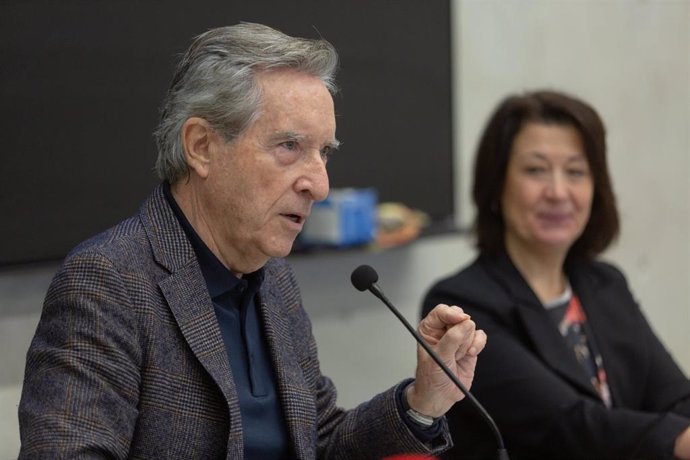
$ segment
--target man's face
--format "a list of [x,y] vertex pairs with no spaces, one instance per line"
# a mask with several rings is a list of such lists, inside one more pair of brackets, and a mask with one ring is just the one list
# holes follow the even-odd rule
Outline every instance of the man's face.
[[230,143],[224,143],[219,135],[216,148],[212,150],[207,179],[203,183],[201,198],[205,223],[210,233],[211,243],[231,270],[240,273],[256,270],[271,257],[283,257],[289,254],[296,237],[301,230],[314,202],[326,199],[329,189],[326,162],[328,154],[336,147],[334,106],[332,98],[322,81],[315,77],[289,70],[276,70],[259,73],[258,79],[263,95],[259,116],[240,136]]

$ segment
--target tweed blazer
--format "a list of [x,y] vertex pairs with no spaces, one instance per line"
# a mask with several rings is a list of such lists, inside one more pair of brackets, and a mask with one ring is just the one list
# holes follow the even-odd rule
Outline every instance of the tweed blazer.
[[[193,250],[159,186],[143,205],[138,215],[78,246],[68,255],[48,290],[40,322],[27,355],[26,371],[19,411],[21,442],[20,458],[242,459],[244,452],[239,404],[230,366],[210,297]],[[396,409],[395,386],[349,412],[336,406],[336,392],[331,381],[320,373],[315,343],[294,276],[284,260],[270,260],[257,301],[276,374],[279,398],[285,415],[293,455],[300,459],[329,458],[337,459],[378,458],[400,452],[438,452],[451,444],[446,430],[443,444],[433,449],[421,443],[406,426]]]
[[[613,409],[606,408],[572,351],[568,348],[549,314],[506,254],[495,257],[481,256],[468,267],[434,285],[426,296],[423,312],[440,302],[460,305],[488,335],[488,342],[478,361],[472,390],[495,420],[502,432],[511,459],[538,459],[671,458],[675,437],[690,424],[690,382],[654,334],[633,297],[621,272],[611,265],[601,262],[571,264],[566,269],[573,292],[578,296],[587,316],[589,329],[602,355],[613,400]],[[452,434],[462,433],[475,441],[447,454],[447,458],[490,458],[495,450],[491,434],[472,408],[461,402],[450,411],[448,418]]]

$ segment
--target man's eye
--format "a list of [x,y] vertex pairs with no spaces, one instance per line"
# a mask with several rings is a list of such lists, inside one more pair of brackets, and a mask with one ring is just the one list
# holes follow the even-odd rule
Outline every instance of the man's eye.
[[328,160],[334,152],[335,150],[330,146],[325,146],[321,151],[321,155],[324,160],[324,161],[328,161]]
[[298,145],[296,141],[287,141],[282,143],[282,146],[289,150],[296,150]]

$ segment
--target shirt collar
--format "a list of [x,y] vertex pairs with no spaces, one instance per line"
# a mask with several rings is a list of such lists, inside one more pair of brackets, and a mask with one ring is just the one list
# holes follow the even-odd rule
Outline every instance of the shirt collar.
[[566,286],[563,293],[557,297],[545,303],[544,302],[544,307],[548,309],[558,307],[563,305],[567,305],[569,303],[572,296],[572,290],[570,286],[569,282],[566,282]]
[[168,181],[163,184],[164,195],[192,246],[198,261],[211,298],[213,299],[234,290],[238,290],[250,292],[256,292],[260,287],[264,277],[264,272],[263,268],[239,278],[234,275],[229,269],[225,267],[202,240],[189,222],[172,195]]

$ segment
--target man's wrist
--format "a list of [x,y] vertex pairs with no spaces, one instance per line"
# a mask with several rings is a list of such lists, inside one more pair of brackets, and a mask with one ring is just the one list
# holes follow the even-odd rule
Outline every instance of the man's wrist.
[[420,397],[416,390],[416,382],[413,380],[405,389],[403,395],[405,402],[408,407],[425,416],[437,419],[443,417],[447,409],[443,409],[432,404],[430,407],[429,401]]
[[[406,398],[406,391],[409,386],[414,380],[410,379],[409,381],[401,383],[396,392],[396,403],[400,415],[405,424],[415,436],[419,440],[426,444],[435,442],[442,438],[443,433],[448,429],[443,417],[433,419],[432,425],[427,426],[412,418],[407,411],[411,409]],[[426,417],[423,413],[422,415]]]
[[414,422],[418,424],[423,427],[431,427],[436,421],[436,419],[422,414],[410,408],[405,411],[406,416]]
[[412,382],[407,385],[403,391],[401,400],[405,414],[408,419],[425,428],[431,427],[440,417],[435,417],[424,414],[412,408],[409,402],[409,392],[414,388],[414,382]]

